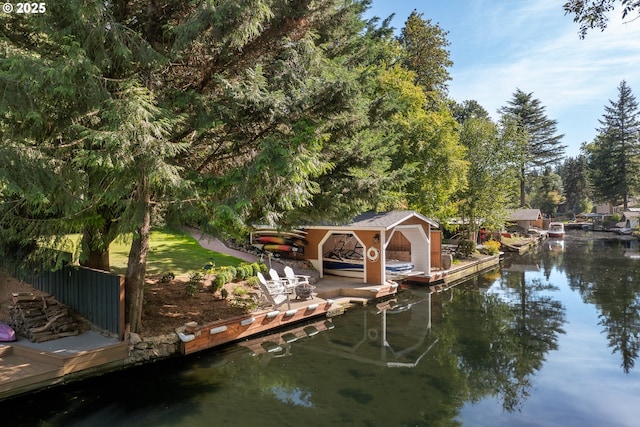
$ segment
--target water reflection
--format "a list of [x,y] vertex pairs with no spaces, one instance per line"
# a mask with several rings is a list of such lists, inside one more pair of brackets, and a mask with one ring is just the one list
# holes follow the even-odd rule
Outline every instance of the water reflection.
[[579,293],[585,303],[596,305],[600,313],[598,325],[602,326],[613,352],[621,356],[621,366],[626,374],[634,367],[639,352],[640,316],[640,265],[637,261],[638,240],[627,236],[615,238],[604,236],[596,240],[581,235],[572,247],[572,251],[566,255],[565,267],[570,287]]
[[[139,368],[1,404],[7,426],[189,426],[300,425],[322,426],[331,424],[403,426],[516,425],[635,425],[635,404],[640,403],[640,382],[631,377],[638,354],[640,275],[640,261],[626,254],[639,248],[636,240],[594,239],[592,233],[575,233],[562,242],[547,241],[536,253],[505,258],[501,270],[488,272],[442,292],[432,293],[426,288],[404,289],[397,297],[349,310],[343,316],[323,319],[194,356]],[[611,350],[618,359],[609,367]]]

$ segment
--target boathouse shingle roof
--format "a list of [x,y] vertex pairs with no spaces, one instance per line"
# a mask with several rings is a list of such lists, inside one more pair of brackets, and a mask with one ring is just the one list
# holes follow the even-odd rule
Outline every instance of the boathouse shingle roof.
[[437,228],[438,224],[434,221],[414,211],[408,210],[403,210],[401,211],[377,212],[366,212],[356,217],[347,225],[353,227],[379,227],[389,229],[403,222],[412,217],[415,217]]
[[535,221],[542,217],[540,209],[520,209],[513,212],[510,217],[508,221]]
[[339,223],[310,224],[303,227],[306,228],[322,228],[333,227],[355,229],[383,229],[388,230],[413,217],[417,218],[429,224],[435,228],[440,227],[438,223],[430,219],[415,211],[409,210],[397,210],[399,211],[377,212],[365,212],[353,218],[350,222],[337,224]]

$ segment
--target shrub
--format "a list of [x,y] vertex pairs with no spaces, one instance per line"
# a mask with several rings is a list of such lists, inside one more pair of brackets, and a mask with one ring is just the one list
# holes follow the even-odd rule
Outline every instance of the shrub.
[[215,292],[223,287],[226,282],[225,283],[226,278],[224,272],[223,274],[222,272],[217,274],[215,278],[212,282],[213,290],[213,292]]
[[247,279],[247,284],[251,287],[255,289],[259,288],[259,280],[257,276],[252,276]]
[[233,294],[236,295],[240,296],[247,295],[248,293],[248,292],[244,287],[240,286],[236,286],[233,290]]
[[200,288],[203,279],[203,275],[199,272],[193,272],[189,274],[189,280],[185,286],[185,291],[187,295],[192,297],[196,296]]
[[246,312],[250,312],[254,310],[254,309],[258,307],[258,302],[256,299],[252,298],[236,298],[231,300],[231,305],[242,309]]
[[214,291],[218,289],[224,285],[224,284],[232,282],[235,278],[236,274],[236,267],[223,266],[225,267],[221,267],[214,272],[215,278],[212,283],[216,287]]
[[160,279],[160,283],[168,283],[175,279],[175,274],[172,272],[163,272]]
[[257,273],[262,271],[261,270],[260,263],[256,262],[255,262],[251,264],[252,270],[252,276],[257,276]]
[[474,242],[470,240],[463,240],[459,242],[458,249],[457,249],[460,254],[465,257],[468,257],[475,252],[476,246],[475,242]]
[[236,279],[240,281],[240,280],[244,280],[251,276],[253,272],[253,269],[250,264],[242,264],[237,267],[236,272]]
[[495,255],[499,253],[500,246],[500,242],[493,240],[489,240],[484,243],[484,247],[487,254],[491,255]]
[[237,270],[236,267],[230,266],[226,266],[222,268],[224,269],[224,270],[230,277],[227,283],[233,281],[235,278],[237,274]]

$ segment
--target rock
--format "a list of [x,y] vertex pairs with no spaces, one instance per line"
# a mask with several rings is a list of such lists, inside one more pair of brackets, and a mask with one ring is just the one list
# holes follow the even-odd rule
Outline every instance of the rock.
[[136,345],[142,342],[142,338],[136,333],[133,333],[133,331],[130,335],[129,340],[131,344],[135,346]]

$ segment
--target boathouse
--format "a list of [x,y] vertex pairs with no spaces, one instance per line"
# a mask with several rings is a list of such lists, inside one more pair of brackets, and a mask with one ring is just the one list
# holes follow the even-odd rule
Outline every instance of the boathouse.
[[545,229],[542,215],[540,209],[518,209],[512,213],[508,221],[513,224],[515,224],[518,228],[524,232],[525,232],[531,228]]
[[629,208],[623,212],[622,217],[622,222],[624,222],[624,228],[637,228],[640,224],[640,208]]
[[440,268],[441,256],[441,233],[436,222],[414,211],[392,211],[379,213],[368,212],[358,216],[348,223],[344,224],[305,226],[307,245],[304,252],[304,258],[311,262],[323,278],[326,274],[323,262],[326,258],[327,253],[340,246],[352,252],[361,260],[363,271],[360,276],[365,284],[384,284],[390,279],[387,267],[393,262],[404,261],[412,264],[413,271],[427,277],[431,276],[434,269]]

